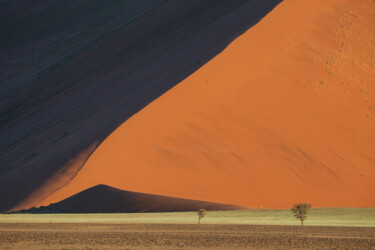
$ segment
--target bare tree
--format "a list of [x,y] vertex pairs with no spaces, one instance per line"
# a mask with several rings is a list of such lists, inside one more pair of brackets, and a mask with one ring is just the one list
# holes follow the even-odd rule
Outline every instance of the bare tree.
[[300,204],[295,204],[291,209],[295,217],[301,221],[301,226],[303,226],[304,221],[307,217],[307,214],[310,208],[311,208],[311,204],[305,203],[298,203]]
[[207,214],[207,211],[204,209],[199,209],[198,214],[199,219],[198,220],[198,224],[200,224],[200,220]]

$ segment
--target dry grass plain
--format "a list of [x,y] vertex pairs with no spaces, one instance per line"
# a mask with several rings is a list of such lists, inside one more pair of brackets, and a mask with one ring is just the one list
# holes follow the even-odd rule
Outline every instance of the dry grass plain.
[[240,248],[287,249],[296,248],[300,249],[323,248],[356,249],[370,249],[375,248],[375,208],[312,208],[305,227],[298,226],[298,222],[288,210],[254,210],[210,212],[202,220],[203,224],[197,225],[197,216],[195,212],[122,214],[6,214],[0,215],[0,249],[123,249],[188,248],[210,248],[217,249]]

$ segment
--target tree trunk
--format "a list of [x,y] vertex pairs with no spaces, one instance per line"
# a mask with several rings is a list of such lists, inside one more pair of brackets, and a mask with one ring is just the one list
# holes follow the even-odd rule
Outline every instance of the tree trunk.
[[304,226],[304,222],[305,221],[301,220],[301,226]]
[[200,223],[200,218],[199,216],[198,223],[199,225]]

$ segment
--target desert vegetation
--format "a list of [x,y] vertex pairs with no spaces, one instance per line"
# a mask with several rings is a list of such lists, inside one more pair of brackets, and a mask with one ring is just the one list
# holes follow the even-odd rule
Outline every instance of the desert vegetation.
[[297,219],[301,221],[301,226],[305,225],[304,224],[305,219],[306,221],[308,211],[311,209],[311,204],[305,203],[298,203],[300,204],[295,204],[291,209],[291,210],[296,218]]
[[[197,224],[197,211],[187,212],[149,213],[96,213],[92,214],[66,213],[59,212],[40,214],[27,214],[31,211],[18,211],[18,214],[0,214],[0,223],[48,223],[51,221],[58,223],[153,223],[161,224],[159,223]],[[294,226],[299,224],[289,209],[274,210],[270,209],[251,209],[247,210],[217,211],[209,211],[209,215],[204,218],[205,224],[242,224],[265,225],[289,225]],[[306,224],[309,226],[341,226],[364,227],[375,227],[375,208],[312,208],[309,212],[309,219]]]
[[200,220],[205,217],[205,216],[207,213],[208,212],[204,209],[199,209],[198,214],[197,212],[198,216],[198,224],[200,224]]

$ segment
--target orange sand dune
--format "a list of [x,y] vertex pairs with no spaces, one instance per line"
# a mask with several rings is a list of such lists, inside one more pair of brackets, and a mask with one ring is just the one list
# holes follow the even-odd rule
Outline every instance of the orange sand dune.
[[375,206],[375,39],[374,35],[375,19],[375,2],[371,0],[286,0],[258,24],[232,43],[226,50],[189,77],[127,121],[103,142],[78,174],[69,184],[47,198],[43,204],[59,201],[89,187],[102,183],[119,188],[133,191],[247,206],[261,206],[269,208],[286,208],[299,201],[308,201],[314,206]]

